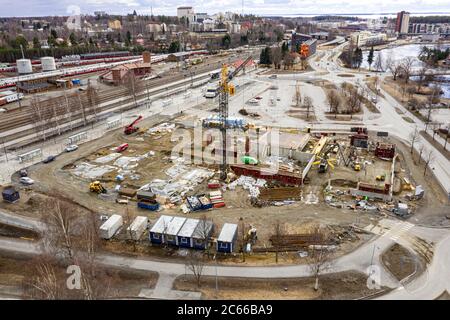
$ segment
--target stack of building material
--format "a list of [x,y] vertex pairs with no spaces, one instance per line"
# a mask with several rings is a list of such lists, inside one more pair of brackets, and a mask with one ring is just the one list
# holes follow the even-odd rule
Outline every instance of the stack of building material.
[[209,209],[213,207],[213,205],[209,199],[204,195],[200,196],[199,195],[198,199],[201,204],[203,210],[205,210]]
[[187,202],[189,205],[192,211],[197,211],[202,209],[202,205],[198,198],[194,196],[191,196],[187,197]]
[[219,189],[218,191],[211,191],[210,194],[210,200],[213,205],[214,208],[218,208],[226,206],[225,205],[222,195],[222,193]]

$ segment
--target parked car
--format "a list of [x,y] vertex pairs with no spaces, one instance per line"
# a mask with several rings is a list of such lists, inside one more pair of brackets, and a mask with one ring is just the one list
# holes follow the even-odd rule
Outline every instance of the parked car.
[[125,151],[128,147],[129,146],[128,143],[123,143],[125,144],[122,144],[116,148],[116,152],[120,152]]
[[27,177],[28,175],[28,173],[26,169],[21,169],[19,172],[20,177]]
[[34,180],[30,179],[32,178],[26,177],[21,177],[19,181],[21,181],[19,182],[25,185],[30,185],[34,184]]
[[78,146],[76,145],[70,145],[66,147],[65,150],[66,152],[70,152],[74,151],[78,149]]
[[270,75],[269,78],[270,79],[276,79],[277,77],[277,75],[273,74],[274,75]]
[[255,98],[256,100],[260,100],[263,98],[260,96],[256,96]]
[[43,160],[43,163],[48,163],[54,161],[56,158],[56,156],[51,155],[49,156]]
[[4,113],[8,111],[7,110],[3,108],[0,108],[0,113]]

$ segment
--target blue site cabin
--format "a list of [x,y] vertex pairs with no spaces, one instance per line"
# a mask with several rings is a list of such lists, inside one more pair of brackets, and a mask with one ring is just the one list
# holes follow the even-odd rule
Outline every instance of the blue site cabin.
[[196,228],[200,221],[201,220],[188,218],[182,227],[179,231],[177,236],[178,240],[178,244],[180,247],[189,248],[193,248],[193,239],[192,237]]
[[218,238],[217,239],[217,245],[216,250],[219,252],[231,253],[234,249],[234,245],[237,237],[237,228],[238,228],[237,224],[235,224],[225,223],[223,226]]
[[164,239],[165,243],[172,245],[178,245],[178,238],[177,236],[187,219],[183,217],[173,217],[173,219],[169,222],[166,230],[164,234]]
[[150,242],[157,244],[160,244],[165,243],[165,233],[169,224],[173,218],[172,216],[161,215],[159,219],[158,219],[150,230],[149,234],[149,238]]
[[198,249],[207,249],[209,245],[209,240],[214,230],[214,225],[212,221],[210,220],[200,220],[200,221],[197,225],[193,233],[192,238],[193,248]]
[[12,203],[16,201],[20,198],[20,196],[18,191],[11,187],[7,188],[5,188],[2,192],[2,196],[4,201]]

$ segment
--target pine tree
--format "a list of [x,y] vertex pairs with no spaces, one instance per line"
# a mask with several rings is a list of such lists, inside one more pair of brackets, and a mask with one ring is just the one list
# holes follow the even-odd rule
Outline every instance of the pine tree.
[[374,59],[374,50],[372,46],[371,48],[368,55],[367,60],[367,61],[369,65],[369,71],[370,71],[372,63],[373,63]]

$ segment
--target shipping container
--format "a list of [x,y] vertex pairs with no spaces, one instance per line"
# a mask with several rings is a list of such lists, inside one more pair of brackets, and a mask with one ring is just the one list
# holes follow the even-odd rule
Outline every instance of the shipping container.
[[148,225],[148,218],[144,216],[137,216],[127,229],[129,235],[130,233],[131,235],[132,240],[140,240]]
[[121,228],[123,224],[123,220],[122,216],[115,214],[114,214],[104,223],[100,226],[100,237],[104,239],[108,239],[112,238],[117,231]]

